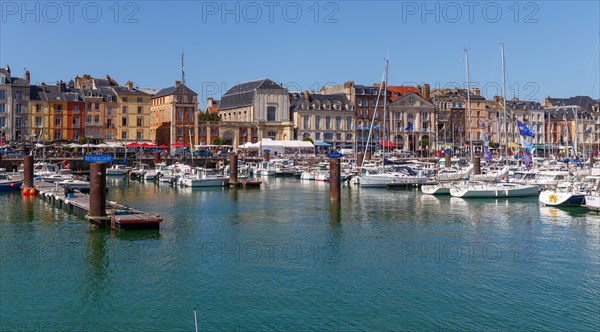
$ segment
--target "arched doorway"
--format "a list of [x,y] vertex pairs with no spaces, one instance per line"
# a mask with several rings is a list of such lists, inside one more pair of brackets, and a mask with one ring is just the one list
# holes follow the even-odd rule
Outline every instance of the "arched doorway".
[[225,132],[223,135],[223,141],[224,145],[233,145],[233,141],[234,137],[233,133],[229,132]]

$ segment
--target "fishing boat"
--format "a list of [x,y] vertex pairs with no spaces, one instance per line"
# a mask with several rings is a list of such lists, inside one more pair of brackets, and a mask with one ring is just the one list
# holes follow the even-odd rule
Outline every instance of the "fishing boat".
[[3,169],[0,169],[0,191],[7,191],[20,190],[21,187],[23,183],[23,180],[12,176],[7,174],[5,169],[1,168]]

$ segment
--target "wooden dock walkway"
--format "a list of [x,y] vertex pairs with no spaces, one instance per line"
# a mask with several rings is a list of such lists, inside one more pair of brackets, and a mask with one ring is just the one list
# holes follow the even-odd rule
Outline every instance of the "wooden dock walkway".
[[[159,215],[155,215],[115,202],[107,200],[106,205],[107,211],[106,213],[107,217],[101,218],[96,217],[92,218],[87,218],[91,223],[101,225],[110,223],[111,229],[123,229],[127,230],[138,229],[158,229],[160,224],[163,220]],[[45,199],[71,209],[77,209],[86,213],[90,212],[90,196],[77,191],[66,198],[64,188],[55,184],[42,181],[34,181],[34,186]]]

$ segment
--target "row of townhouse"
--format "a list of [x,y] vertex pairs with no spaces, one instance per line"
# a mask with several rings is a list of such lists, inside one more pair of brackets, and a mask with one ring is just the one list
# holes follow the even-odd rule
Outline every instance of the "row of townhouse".
[[[182,130],[181,126],[192,128],[191,137],[194,142],[197,113],[197,94],[178,82],[173,87],[160,90],[135,88],[130,80],[122,86],[108,75],[104,78],[94,78],[89,75],[77,76],[69,82],[60,81],[55,84],[47,84],[43,82],[37,85],[30,85],[30,74],[27,70],[23,78],[13,77],[9,66],[0,69],[0,140],[7,141],[76,141],[86,137],[98,141],[148,141],[165,143],[189,141],[190,132]],[[185,119],[182,118],[185,111]]]
[[406,150],[433,149],[468,146],[471,141],[476,149],[483,144],[483,134],[498,146],[508,140],[509,146],[518,146],[520,141],[516,126],[516,120],[526,123],[536,136],[531,142],[537,145],[547,144],[590,146],[600,141],[599,101],[589,97],[547,98],[541,103],[514,99],[506,101],[508,131],[504,130],[504,103],[500,96],[487,101],[476,87],[470,91],[460,88],[431,90],[428,84],[414,87],[404,86],[360,85],[350,81],[337,85],[323,87],[318,92],[291,91],[267,78],[237,84],[226,92],[219,101],[209,97],[202,112],[218,114],[221,121],[198,121],[198,95],[180,80],[165,89],[140,89],[129,80],[122,86],[109,76],[97,79],[89,75],[77,76],[67,83],[30,85],[30,74],[27,70],[23,78],[13,77],[8,66],[0,69],[0,139],[17,141],[38,140],[77,140],[85,136],[100,141],[148,141],[159,145],[176,143],[207,145],[216,141],[235,146],[265,138],[280,140],[298,140],[310,138],[317,144],[324,144],[339,148],[356,148],[362,151],[368,142],[373,146],[384,145]]

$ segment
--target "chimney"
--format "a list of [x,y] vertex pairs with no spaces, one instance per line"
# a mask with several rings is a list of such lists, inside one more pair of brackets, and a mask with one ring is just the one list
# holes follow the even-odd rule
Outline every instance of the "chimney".
[[431,92],[430,85],[428,84],[424,84],[423,86],[423,90],[422,97],[427,100],[429,100],[430,96],[430,90]]
[[59,92],[65,92],[66,90],[66,83],[61,80],[58,82],[57,83],[59,90]]
[[177,86],[181,84],[181,81],[177,80],[175,82],[175,86]]
[[133,82],[129,80],[129,82],[128,80],[125,84],[125,87],[129,90],[133,90]]
[[472,91],[473,95],[480,96],[480,89],[478,88],[473,88]]
[[310,101],[310,95],[309,91],[304,91],[304,100],[306,101]]
[[29,70],[25,70],[25,80],[28,82],[30,82],[30,74]]
[[9,65],[6,65],[6,68],[5,68],[8,73],[8,76],[11,77],[11,70]]
[[208,97],[207,100],[207,104],[211,106],[214,105],[214,102],[212,97]]

